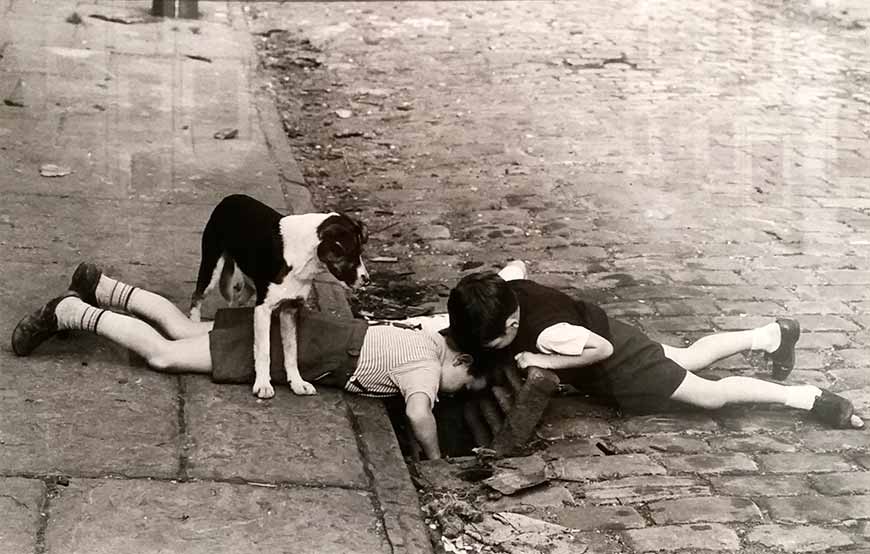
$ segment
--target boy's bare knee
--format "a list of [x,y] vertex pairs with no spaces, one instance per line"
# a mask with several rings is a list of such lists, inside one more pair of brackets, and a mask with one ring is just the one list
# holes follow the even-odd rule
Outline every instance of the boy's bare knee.
[[735,392],[745,385],[745,378],[738,376],[729,376],[716,381],[711,382],[710,393],[707,399],[710,405],[708,409],[717,409],[723,407],[738,396]]
[[174,361],[168,351],[161,351],[153,353],[147,357],[147,365],[158,372],[169,372],[174,366]]
[[720,408],[726,404],[728,396],[727,391],[728,384],[724,383],[725,379],[718,381],[712,381],[699,378],[690,373],[686,376],[686,380],[677,390],[672,397],[675,400],[689,404],[703,409],[707,409],[711,410]]

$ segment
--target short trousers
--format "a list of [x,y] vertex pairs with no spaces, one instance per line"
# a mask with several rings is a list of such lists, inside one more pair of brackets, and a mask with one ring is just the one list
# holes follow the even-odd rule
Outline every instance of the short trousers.
[[666,356],[661,344],[652,340],[636,327],[610,319],[611,339],[614,351],[611,357],[598,364],[584,368],[577,368],[555,371],[563,383],[570,384],[579,390],[609,401],[622,411],[633,413],[650,413],[669,408],[674,404],[669,399],[686,378],[687,370]]
[[[332,387],[344,388],[355,370],[368,326],[363,320],[339,318],[299,307],[297,321],[297,357],[300,374],[306,381]],[[212,380],[217,383],[253,383],[255,374],[254,370],[253,307],[219,309],[216,314],[213,328],[208,339],[212,362]],[[287,384],[280,328],[279,314],[277,310],[273,313],[270,332],[270,373],[273,383]]]

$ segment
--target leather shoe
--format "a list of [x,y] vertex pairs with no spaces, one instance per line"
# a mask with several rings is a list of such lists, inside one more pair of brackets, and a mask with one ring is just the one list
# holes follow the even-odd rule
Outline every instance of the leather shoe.
[[66,293],[51,300],[37,310],[21,319],[13,331],[11,341],[13,351],[19,356],[27,356],[42,343],[58,332],[58,323],[55,311],[60,301],[71,296],[79,296],[73,291],[67,291]]
[[95,294],[102,272],[98,266],[92,263],[86,262],[82,262],[76,268],[70,281],[69,290],[76,292],[81,299],[92,306],[98,306]]
[[811,411],[819,420],[836,428],[845,429],[849,429],[854,428],[852,417],[854,410],[852,403],[847,399],[836,394],[823,390],[821,395],[815,398]]
[[771,361],[772,371],[772,377],[777,380],[782,380],[786,379],[793,369],[795,364],[795,346],[800,336],[800,326],[798,321],[791,319],[779,319],[775,322],[779,325],[781,333],[781,342],[779,347],[773,352],[765,356]]

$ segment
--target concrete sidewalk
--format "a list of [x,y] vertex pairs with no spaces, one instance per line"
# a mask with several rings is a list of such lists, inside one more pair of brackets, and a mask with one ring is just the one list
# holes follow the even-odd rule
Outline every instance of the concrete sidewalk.
[[[426,552],[431,550],[414,491],[381,403],[326,390],[313,397],[295,397],[284,387],[271,402],[256,401],[247,386],[216,386],[204,378],[154,374],[126,352],[92,336],[75,335],[67,340],[53,340],[29,358],[16,358],[4,340],[0,362],[0,553],[297,552]],[[65,288],[73,268],[81,260],[95,261],[123,280],[155,290],[183,307],[192,288],[199,257],[199,235],[212,207],[227,193],[245,192],[288,212],[313,209],[270,97],[261,92],[252,40],[238,3],[205,2],[200,21],[148,19],[145,2],[78,2],[70,0],[0,0],[0,194],[0,275],[7,285],[0,299],[0,336],[9,337],[18,318]],[[326,281],[318,286],[320,307],[348,314],[344,296]],[[39,172],[46,163],[69,168],[65,177],[45,177]],[[224,128],[239,129],[235,140],[217,140],[213,134]],[[75,12],[81,22],[66,21]]]

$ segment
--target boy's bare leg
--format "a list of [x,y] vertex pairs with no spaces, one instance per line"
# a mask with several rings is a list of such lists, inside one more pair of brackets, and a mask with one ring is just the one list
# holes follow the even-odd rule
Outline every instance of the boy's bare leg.
[[55,311],[58,329],[74,329],[91,331],[131,350],[142,356],[153,369],[164,372],[177,373],[210,373],[212,369],[208,332],[193,337],[177,340],[168,340],[148,324],[136,318],[91,306],[76,297],[72,296],[62,300],[57,306]]
[[176,340],[207,336],[213,326],[212,321],[198,322],[192,321],[176,306],[166,298],[141,288],[136,288],[132,294],[128,306],[129,312],[149,322],[160,329],[170,338]]
[[754,350],[774,351],[780,346],[780,328],[778,324],[773,323],[751,330],[719,333],[703,337],[689,346],[682,348],[662,344],[665,356],[672,360],[688,371],[693,372],[708,367],[717,361],[743,351]]
[[[800,385],[786,386],[750,377],[732,376],[716,381],[704,379],[692,373],[687,373],[685,379],[673,394],[670,399],[706,409],[717,409],[730,404],[754,403],[777,404],[809,411],[813,409],[816,400],[824,391],[811,385]],[[861,418],[853,414],[848,423],[855,428],[864,427]]]
[[75,270],[69,288],[78,293],[86,303],[99,307],[125,311],[143,319],[155,326],[172,339],[188,338],[206,334],[212,329],[212,322],[193,322],[182,313],[174,304],[164,297],[138,287],[135,287],[105,275],[99,267],[90,263],[82,263]]

